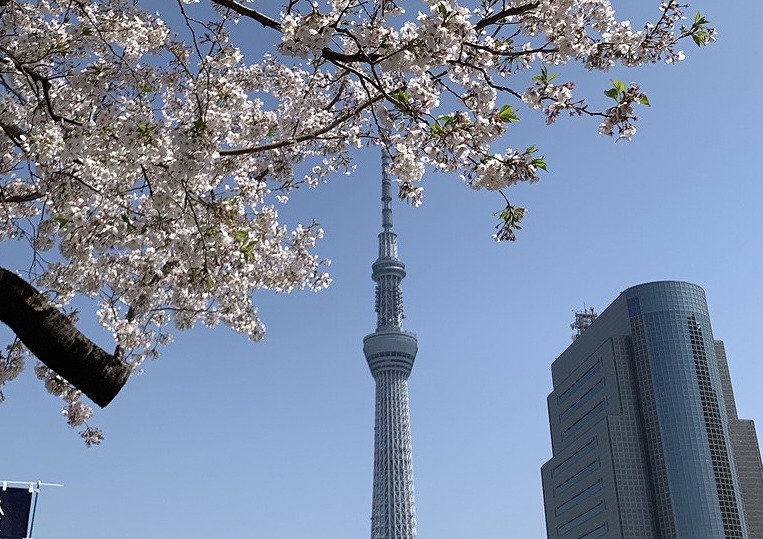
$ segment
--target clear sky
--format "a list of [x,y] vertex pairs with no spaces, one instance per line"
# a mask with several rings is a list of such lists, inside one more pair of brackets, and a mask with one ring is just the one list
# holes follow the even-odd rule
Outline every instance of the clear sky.
[[[501,201],[490,193],[473,192],[451,176],[428,175],[423,207],[394,206],[395,226],[408,275],[403,283],[407,329],[418,333],[419,353],[409,382],[418,532],[420,539],[542,539],[545,529],[539,468],[551,455],[545,399],[551,389],[550,364],[570,343],[572,311],[591,305],[601,312],[624,288],[651,280],[674,279],[693,281],[706,289],[715,338],[725,340],[740,417],[754,419],[763,433],[762,367],[760,346],[763,265],[760,157],[762,113],[757,101],[761,82],[758,33],[751,28],[763,19],[763,5],[756,0],[740,0],[728,5],[704,0],[692,2],[719,30],[718,42],[702,50],[687,42],[685,63],[596,76],[594,84],[584,83],[585,71],[573,70],[580,88],[597,98],[611,76],[641,83],[653,106],[640,110],[639,132],[630,144],[598,136],[596,121],[564,118],[547,128],[539,114],[519,109],[518,147],[536,142],[550,167],[540,183],[513,190],[514,201],[530,209],[516,244],[497,244],[489,238]],[[184,332],[92,422],[105,430],[105,444],[88,450],[60,416],[60,401],[46,394],[30,371],[4,389],[8,400],[0,406],[0,479],[65,483],[65,488],[43,488],[34,533],[35,539],[136,539],[228,537],[274,539],[367,537],[370,531],[374,385],[362,354],[362,338],[375,328],[371,271],[380,224],[378,151],[360,152],[356,175],[336,179],[314,191],[296,193],[283,211],[307,221],[315,217],[327,232],[318,253],[332,259],[333,286],[322,293],[262,294],[259,310],[269,332],[258,346],[224,329]],[[656,12],[657,0],[627,6],[635,25]],[[0,264],[11,265],[19,260],[4,243],[0,248]]]

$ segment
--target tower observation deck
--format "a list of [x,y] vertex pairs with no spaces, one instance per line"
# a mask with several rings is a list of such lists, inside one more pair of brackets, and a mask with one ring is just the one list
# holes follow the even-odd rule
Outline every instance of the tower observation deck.
[[375,414],[374,463],[371,539],[415,539],[415,518],[408,395],[407,383],[417,352],[417,340],[415,335],[402,329],[403,314],[402,295],[400,284],[406,274],[404,264],[397,258],[397,235],[392,231],[391,182],[388,174],[389,162],[388,150],[382,147],[382,231],[379,235],[379,256],[372,266],[372,277],[376,284],[376,300],[377,326],[375,331],[364,338],[364,353],[376,385]]

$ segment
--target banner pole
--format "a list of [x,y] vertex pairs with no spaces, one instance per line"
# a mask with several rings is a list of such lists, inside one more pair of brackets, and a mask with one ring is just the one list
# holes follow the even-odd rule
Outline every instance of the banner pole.
[[33,539],[33,529],[37,504],[39,496],[41,482],[38,479],[37,484],[35,492],[35,497],[31,517],[30,525],[28,535],[28,539]]

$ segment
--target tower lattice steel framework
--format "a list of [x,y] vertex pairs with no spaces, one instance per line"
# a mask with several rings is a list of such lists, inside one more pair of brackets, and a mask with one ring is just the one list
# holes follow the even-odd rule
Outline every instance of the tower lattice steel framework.
[[372,277],[376,284],[377,330],[364,338],[364,353],[376,385],[374,464],[371,539],[415,539],[415,516],[407,381],[417,353],[417,340],[415,335],[402,329],[403,314],[402,293],[399,284],[406,274],[404,265],[397,257],[397,235],[392,231],[391,184],[388,173],[389,157],[387,150],[382,148],[382,231],[379,235],[379,255],[372,267]]

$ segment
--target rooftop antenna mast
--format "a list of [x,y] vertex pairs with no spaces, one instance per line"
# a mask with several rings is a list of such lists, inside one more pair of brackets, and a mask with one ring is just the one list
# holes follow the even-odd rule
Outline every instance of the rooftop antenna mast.
[[584,307],[584,309],[579,311],[575,311],[575,320],[570,324],[570,328],[576,331],[572,335],[572,341],[576,340],[593,322],[598,316],[593,307],[587,308]]

